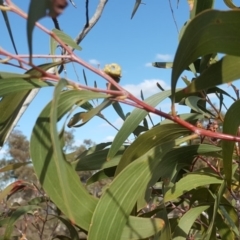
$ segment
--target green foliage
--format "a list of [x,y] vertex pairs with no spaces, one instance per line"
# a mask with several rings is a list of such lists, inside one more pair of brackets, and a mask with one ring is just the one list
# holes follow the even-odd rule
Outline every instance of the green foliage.
[[[164,90],[159,84],[160,92],[144,100],[141,92],[142,101],[116,86],[115,93],[110,88],[105,91],[98,89],[96,83],[94,88],[85,87],[56,75],[49,75],[47,69],[61,65],[62,61],[35,66],[23,74],[0,72],[0,145],[4,143],[13,123],[30,91],[35,88],[54,87],[54,94],[52,99],[40,113],[34,126],[30,141],[30,157],[26,148],[23,155],[11,153],[15,161],[1,168],[0,172],[12,171],[26,164],[31,160],[39,182],[32,185],[20,179],[6,187],[0,194],[0,199],[7,201],[22,189],[31,188],[39,194],[25,204],[10,208],[10,212],[1,214],[0,226],[4,227],[4,239],[11,239],[14,223],[23,216],[34,216],[44,210],[47,222],[50,215],[66,226],[68,233],[55,234],[51,239],[80,239],[80,233],[90,240],[102,239],[106,240],[141,239],[230,239],[239,238],[239,208],[237,204],[239,196],[239,118],[236,117],[239,112],[238,90],[236,90],[236,99],[215,85],[229,83],[234,88],[231,81],[239,79],[240,12],[231,1],[225,1],[226,5],[235,9],[226,12],[212,9],[215,1],[194,0],[190,15],[190,19],[180,33],[180,40],[173,63],[153,63],[155,67],[172,68],[171,90]],[[73,139],[71,135],[65,134],[65,127],[80,127],[96,116],[106,120],[100,111],[111,106],[124,122],[113,142],[94,144],[88,142],[89,148],[81,152],[74,151],[69,153]],[[102,72],[89,66],[67,49],[65,44],[80,51],[80,47],[69,36],[55,28],[51,34],[50,48],[53,55],[57,44],[63,43],[69,54],[68,62],[77,62],[100,75],[113,84],[113,79]],[[36,21],[46,15],[46,11],[51,11],[50,1],[31,1],[27,23],[27,32],[30,55],[32,54],[32,32]],[[176,89],[180,75],[186,69],[194,74],[195,78],[191,81],[185,76],[186,88]],[[167,114],[155,108],[168,97],[172,100],[172,107]],[[176,116],[174,102],[187,106],[190,112]],[[165,119],[152,125],[146,120],[150,113],[157,114]],[[136,107],[130,114],[125,114],[119,102],[130,104]],[[92,170],[86,183],[79,180],[78,172],[83,172],[87,175]],[[215,106],[209,97],[210,93],[215,93],[219,100],[219,106]],[[228,108],[224,102],[224,97],[231,97],[235,102]],[[92,190],[95,184],[100,184],[101,193],[95,195]],[[132,15],[133,17],[142,1],[136,1]],[[57,124],[67,116],[60,132]],[[136,136],[133,142],[125,142],[130,135]],[[103,99],[98,106],[89,102]],[[216,59],[219,53],[227,54],[220,60]],[[35,227],[39,232],[44,231],[44,227]],[[226,107],[226,113],[222,114],[222,106]],[[210,104],[211,110],[207,109],[206,103]],[[83,72],[86,85],[88,80]],[[16,149],[25,148],[23,144]],[[10,136],[8,143],[13,143]],[[24,137],[21,142],[26,144]],[[43,240],[43,234],[38,237]]]

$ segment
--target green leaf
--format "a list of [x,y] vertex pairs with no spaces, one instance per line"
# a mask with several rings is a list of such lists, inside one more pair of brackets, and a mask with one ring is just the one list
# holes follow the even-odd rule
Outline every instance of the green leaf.
[[185,101],[185,104],[191,108],[193,110],[204,115],[205,116],[209,118],[211,118],[211,115],[202,110],[198,105],[198,103],[200,100],[204,100],[202,98],[195,96],[189,96],[191,97],[187,97]]
[[240,28],[240,10],[227,11],[208,10],[201,13],[193,19],[188,25],[182,37],[177,50],[174,61],[173,66],[171,85],[173,98],[174,100],[176,85],[179,77],[186,67],[196,60],[198,57],[217,52],[219,52],[235,56],[240,56],[240,48],[238,48],[238,44],[240,40],[240,31],[237,30]]
[[8,219],[6,226],[5,232],[4,235],[4,239],[10,239],[12,232],[13,231],[15,222],[22,216],[27,213],[37,209],[40,207],[38,206],[28,205],[30,206],[22,206],[16,209],[11,215]]
[[92,223],[89,229],[88,240],[97,239],[111,240],[113,235],[115,240],[121,239],[121,236],[123,228],[127,222],[129,216],[137,200],[142,193],[146,191],[149,183],[155,181],[163,174],[164,170],[159,164],[163,155],[170,149],[176,145],[180,144],[186,140],[183,138],[178,140],[167,142],[152,149],[130,164],[121,172],[117,176],[103,194],[96,207],[91,221]]
[[234,4],[232,0],[224,0],[224,2],[226,5],[227,6],[232,9],[237,9],[238,7]]
[[239,221],[238,214],[233,206],[221,205],[220,204],[219,210],[220,208],[220,213],[221,213],[226,222],[237,236],[239,236]]
[[28,92],[30,92],[25,90],[31,90],[37,88],[47,87],[54,86],[52,83],[44,81],[37,79],[32,79],[28,80],[20,78],[3,78],[5,79],[0,79],[0,96],[3,97],[4,97],[10,94],[16,95],[16,93],[20,93],[25,91]]
[[0,110],[1,114],[0,119],[0,146],[3,146],[4,143],[15,122],[20,110],[21,110],[22,106],[27,98],[29,94],[29,91],[23,91],[21,92],[8,94],[8,95],[3,97],[0,102]]
[[228,56],[223,57],[221,60],[214,64],[210,65],[210,67],[205,70],[201,75],[193,80],[190,85],[183,90],[186,93],[190,93],[195,92],[209,88],[220,84],[227,83],[231,82],[240,78],[240,71],[239,67],[240,63],[240,57],[232,56],[226,55]]
[[209,9],[213,8],[214,4],[215,1],[213,0],[195,0],[194,3],[194,5],[192,11],[190,13],[190,19],[192,19],[198,14],[203,11],[207,9]]
[[4,172],[14,170],[20,168],[22,166],[24,166],[32,162],[24,162],[22,163],[17,163],[9,164],[2,168],[0,168],[0,172]]
[[[238,100],[231,105],[226,114],[224,119],[223,128],[223,133],[232,135],[236,135],[239,130],[240,120],[240,118],[236,117],[239,113],[240,109],[240,100]],[[222,147],[223,163],[223,167],[228,186],[231,186],[232,178],[232,165],[233,153],[235,144],[236,143],[232,141],[222,140]]]
[[215,224],[218,230],[218,232],[222,240],[225,240],[234,239],[234,234],[231,228],[224,220],[219,213],[217,213],[216,218]]
[[222,184],[223,180],[217,176],[213,175],[214,174],[200,173],[190,173],[176,183],[173,188],[169,189],[166,193],[164,197],[164,201],[166,202],[170,201],[175,200],[182,195],[187,192],[198,187],[207,185],[212,184]]
[[164,174],[161,176],[164,178],[169,179],[170,182],[172,179],[176,174],[178,172],[183,168],[192,164],[192,162],[196,156],[200,155],[211,156],[212,153],[221,151],[221,148],[218,147],[213,145],[205,144],[201,144],[197,145],[193,145],[177,147],[167,153],[163,156],[162,163],[166,162],[166,166],[168,165],[172,167],[166,167],[165,170]]
[[[30,143],[30,151],[35,171],[41,184],[48,195],[58,207],[70,220],[86,230],[88,229],[91,219],[92,214],[96,205],[96,199],[89,195],[84,186],[80,183],[79,178],[72,166],[65,160],[59,148],[59,140],[56,140],[56,133],[53,132],[53,125],[51,132],[52,137],[55,133],[54,139],[51,139],[50,132],[50,127],[51,123],[49,115],[52,107],[51,101],[43,110],[38,118],[33,130]],[[54,100],[54,106],[57,106],[57,119],[60,120],[67,112],[71,110],[72,106],[77,103],[83,103],[95,98],[103,98],[107,95],[81,90],[83,91],[73,90],[71,91],[64,91],[57,98],[59,101]],[[52,116],[51,120],[55,120],[56,116]]]
[[227,182],[223,181],[219,189],[215,198],[213,210],[213,213],[211,217],[210,216],[211,221],[208,227],[207,233],[205,234],[205,238],[203,239],[210,240],[214,229],[214,226],[217,213],[220,202],[225,190],[226,190],[226,183]]
[[[114,177],[115,171],[116,171],[116,167],[114,166],[115,167],[111,167],[103,169],[98,171],[90,177],[87,181],[87,185],[89,185],[96,182],[101,180],[106,179],[113,177]],[[111,159],[110,163],[112,161]]]
[[[13,47],[16,54],[17,56],[18,54],[15,42],[13,36],[10,24],[8,17],[7,12],[2,10],[3,11],[1,11],[6,25],[10,39]],[[4,5],[3,0],[0,0],[0,4],[3,5]]]
[[137,10],[141,3],[141,0],[136,0],[135,3],[134,8],[132,12],[131,19],[133,18]]
[[127,222],[126,226],[125,226],[122,234],[120,239],[123,240],[127,240],[131,239],[132,240],[143,239],[148,238],[158,232],[164,228],[165,224],[163,220],[158,218],[147,218],[135,217],[131,217]]
[[75,170],[78,171],[86,171],[97,170],[112,167],[118,165],[119,162],[125,150],[125,147],[122,147],[117,153],[110,161],[106,161],[107,156],[109,151],[109,149],[106,149],[94,152],[91,154],[85,156],[81,156],[77,158],[79,160],[74,162],[73,166],[75,166]]
[[[69,127],[79,127],[83,125],[95,116],[98,115],[96,116],[102,117],[100,111],[106,108],[110,105],[111,105],[112,101],[107,99],[105,99],[101,104],[94,108],[93,108],[87,112],[81,112],[77,113],[72,117],[67,125]],[[79,122],[80,120],[81,122],[81,123],[77,125],[74,125]]]
[[173,62],[154,62],[152,63],[153,67],[162,68],[167,68],[165,69],[172,68],[173,64]]
[[122,109],[120,104],[117,102],[113,102],[112,106],[113,106],[114,109],[122,120],[124,121],[126,118],[126,117]]
[[[147,115],[148,113],[147,111],[139,109],[136,109],[128,116],[123,125],[117,134],[115,138],[109,151],[108,157],[108,161],[109,160],[115,155],[119,148],[124,142],[127,138],[136,128]],[[170,96],[171,92],[172,91],[168,90],[163,92],[155,94],[152,96],[146,99],[144,102],[154,107],[158,105],[161,101]]]
[[199,206],[192,208],[183,215],[180,220],[174,232],[173,239],[174,240],[185,240],[187,237],[192,225],[200,214],[205,211],[209,208],[209,205],[202,205],[204,206]]
[[57,29],[53,29],[52,32],[58,37],[67,45],[75,49],[79,50],[83,49],[78,45],[77,45],[75,41],[68,35],[61,31]]
[[29,50],[30,56],[30,60],[31,62],[32,50],[32,35],[35,24],[38,20],[46,16],[47,10],[49,10],[49,6],[50,2],[49,0],[40,0],[42,1],[31,0],[29,7],[28,13],[27,24],[27,37]]
[[168,141],[190,133],[187,129],[182,127],[182,126],[175,124],[171,123],[173,124],[159,125],[146,132],[138,137],[127,149],[123,154],[123,155],[120,162],[117,167],[116,174],[116,175],[120,173],[126,166],[136,159],[140,157],[152,148],[158,145]]
[[[62,61],[58,61],[51,63],[47,63],[39,65],[36,67],[43,69],[41,70],[47,71],[47,70],[56,66],[58,66],[62,64],[64,62]],[[38,69],[33,68],[29,70],[25,73],[30,74],[36,78],[37,77],[42,77],[42,73],[37,70]]]
[[[195,113],[185,113],[187,114],[182,114],[178,115],[178,117],[188,122],[196,122],[196,121],[204,118],[204,115],[203,114]],[[166,119],[161,122],[160,123],[161,125],[165,124],[174,123],[170,120]]]

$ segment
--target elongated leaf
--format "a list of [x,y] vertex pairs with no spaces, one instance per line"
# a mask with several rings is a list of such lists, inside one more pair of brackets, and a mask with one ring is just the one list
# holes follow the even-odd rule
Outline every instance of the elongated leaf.
[[121,158],[124,151],[125,151],[125,147],[122,147],[117,153],[110,161],[106,161],[107,155],[109,151],[109,149],[105,149],[100,151],[95,152],[86,156],[79,157],[77,162],[75,161],[73,165],[74,166],[76,171],[84,171],[97,170],[111,167],[116,166],[119,162]]
[[191,97],[187,97],[185,101],[185,104],[191,108],[193,110],[204,115],[205,116],[209,118],[211,117],[211,115],[202,110],[198,105],[198,102],[202,100],[202,98],[195,96],[189,96]]
[[[18,54],[18,53],[14,39],[11,28],[7,13],[6,11],[1,11],[6,25],[8,32],[9,36],[11,40],[12,45],[16,54]],[[0,4],[3,5],[4,5],[3,0],[0,0]]]
[[174,232],[173,240],[184,240],[186,239],[191,228],[197,217],[203,212],[209,208],[209,205],[202,205],[204,206],[200,206],[192,208],[186,213],[182,216]]
[[75,49],[80,50],[81,50],[81,47],[78,45],[76,43],[72,38],[63,32],[57,29],[53,29],[52,32],[56,34],[64,43],[70,46]]
[[[2,73],[1,78],[6,76],[6,79],[0,79],[0,96],[4,96],[3,97],[0,102],[0,109],[2,113],[0,119],[0,146],[2,146],[4,142],[7,138],[12,130],[19,120],[22,115],[38,92],[37,88],[47,86],[51,86],[53,84],[45,83],[40,80],[35,79],[42,76],[42,73],[41,73],[35,69],[31,69],[21,76],[27,76],[31,75],[35,77],[33,80],[27,80],[19,78],[20,77],[18,74]],[[62,62],[56,62],[54,63],[50,63],[39,65],[38,67],[45,71],[50,68],[54,66],[58,65]],[[34,88],[34,90],[30,91],[28,90]]]
[[12,231],[13,231],[15,222],[22,216],[27,213],[39,208],[39,206],[27,205],[29,206],[22,206],[18,208],[18,209],[14,211],[8,219],[6,226],[5,232],[4,235],[4,239],[10,239]]
[[[31,135],[30,147],[31,155],[35,170],[41,184],[48,195],[53,201],[66,215],[70,220],[86,230],[88,229],[95,206],[97,200],[88,194],[86,190],[80,182],[78,176],[70,164],[61,157],[60,153],[58,153],[59,159],[57,159],[55,153],[53,154],[53,142],[50,136],[50,120],[49,115],[52,106],[50,102],[44,109],[40,115],[34,127],[32,137]],[[93,93],[88,91],[81,91],[74,90],[61,93],[59,97],[58,109],[58,121],[66,113],[70,110],[75,103],[84,102],[94,98],[104,98],[106,95]],[[56,145],[55,147],[55,151],[60,151]]]
[[169,189],[166,193],[164,197],[164,201],[166,202],[171,201],[176,199],[183,194],[191,190],[200,186],[203,186],[211,184],[220,184],[224,181],[222,179],[216,176],[211,174],[201,173],[191,173],[187,175],[175,184],[173,188]]
[[[96,107],[92,109],[87,112],[81,112],[74,115],[70,120],[68,124],[68,127],[79,127],[83,125],[95,116],[97,116],[96,115],[100,117],[102,116],[100,112],[102,110],[110,105],[111,105],[112,101],[110,100],[105,99],[101,104]],[[77,125],[74,125],[79,122],[80,120],[81,122],[81,123]]]
[[240,78],[240,71],[239,67],[240,63],[240,57],[232,56],[226,55],[228,56],[223,57],[222,60],[218,61],[217,63],[213,64],[207,69],[198,77],[192,81],[190,85],[183,90],[187,93],[194,92],[195,92],[215,86],[220,84],[227,83],[231,82]]
[[9,94],[13,94],[14,92],[14,95],[19,92],[21,92],[27,90],[31,90],[35,88],[39,88],[46,87],[54,86],[52,83],[39,80],[40,79],[35,79],[27,80],[20,78],[12,78],[6,79],[6,78],[4,79],[0,79],[0,96],[3,97],[7,96]]
[[[124,142],[127,138],[136,128],[145,117],[147,116],[148,112],[144,110],[139,109],[135,109],[127,118],[124,123],[120,130],[117,134],[115,138],[109,151],[108,157],[108,161],[109,160],[115,155],[119,148]],[[152,106],[157,106],[160,102],[166,98],[171,94],[170,90],[168,90],[163,92],[155,94],[147,99],[143,102],[147,103]]]
[[[240,118],[236,117],[239,113],[240,109],[240,100],[237,100],[239,101],[234,102],[228,110],[225,116],[224,122],[223,125],[223,133],[224,133],[232,135],[236,135],[236,132],[237,134],[240,123]],[[230,186],[232,181],[232,159],[234,147],[235,143],[233,141],[229,141],[223,140],[222,143],[223,166],[223,167],[228,186]]]
[[[196,60],[198,57],[217,52],[225,53],[231,55],[236,56],[240,56],[240,48],[238,48],[238,43],[240,40],[240,31],[237,30],[240,28],[240,10],[233,10],[228,12],[213,10],[207,10],[197,16],[189,23],[179,44],[175,57],[173,67],[171,84],[173,96],[174,99],[176,85],[179,77],[186,67]],[[217,40],[218,44],[215,44]]]
[[27,24],[27,36],[28,44],[30,55],[31,58],[32,54],[32,35],[35,24],[38,20],[46,16],[47,9],[48,11],[49,9],[49,0],[43,0],[39,1],[31,0],[29,7],[28,13]]
[[226,5],[227,6],[232,9],[237,9],[238,7],[234,4],[232,0],[224,0],[224,2]]
[[203,11],[207,9],[209,9],[213,8],[214,4],[215,1],[213,0],[195,0],[194,3],[194,5],[192,11],[190,13],[190,18],[192,19],[198,14]]
[[142,193],[145,192],[149,182],[156,181],[161,173],[162,175],[165,169],[158,165],[163,155],[174,146],[180,144],[186,140],[184,138],[179,140],[167,142],[152,149],[129,165],[117,176],[106,190],[99,201],[92,217],[92,225],[90,226],[88,238],[89,240],[96,239],[101,239],[110,240],[114,235],[114,239],[117,240],[121,238],[122,230],[128,219],[128,217],[132,210],[137,200]]
[[168,124],[164,125],[160,125],[155,127],[141,135],[133,142],[125,152],[122,157],[120,162],[117,167],[116,174],[116,175],[120,173],[127,165],[144,154],[148,151],[155,146],[160,144],[187,134],[189,133],[189,130],[180,126],[176,124]]
[[17,163],[9,164],[4,167],[0,169],[0,172],[4,172],[14,170],[21,167],[22,166],[24,166],[32,162],[24,162],[22,163]]
[[114,109],[117,113],[119,116],[120,117],[121,117],[123,121],[124,119],[125,121],[126,117],[122,109],[120,104],[118,102],[114,102],[112,105]]
[[141,0],[136,0],[135,3],[134,8],[132,12],[131,19],[133,18],[137,10],[141,3]]
[[90,177],[87,181],[87,185],[89,185],[96,182],[101,180],[106,179],[113,177],[114,177],[115,171],[116,171],[116,167],[111,167],[109,168],[103,169],[98,171]]
[[[188,122],[196,122],[196,121],[204,118],[204,115],[203,114],[193,113],[185,113],[187,114],[182,114],[178,115],[178,117]],[[172,123],[172,121],[167,119],[166,119],[161,122],[160,123],[161,125],[166,124]]]
[[132,240],[143,239],[148,238],[153,235],[160,231],[165,225],[164,221],[162,219],[156,218],[145,218],[135,217],[131,217],[124,228],[123,232],[120,239],[123,240],[127,240],[131,239]]
[[20,110],[21,109],[24,102],[27,98],[29,93],[29,91],[24,91],[17,93],[13,94],[9,94],[1,99],[0,104],[0,110],[1,114],[0,119],[0,146],[4,146],[3,145],[11,130],[13,125],[14,125],[15,119],[18,115]]
[[187,166],[190,166],[194,158],[198,155],[210,155],[210,157],[212,153],[221,151],[221,148],[217,147],[213,145],[205,144],[199,144],[201,145],[196,145],[184,146],[175,148],[164,155],[162,162],[166,162],[166,166],[168,164],[174,167],[169,168],[166,168],[165,172],[162,177],[168,179],[169,179],[170,182],[172,179],[176,174],[178,172],[183,168]]
[[219,213],[217,213],[216,218],[215,224],[218,230],[218,232],[222,240],[234,239],[234,234],[232,230],[229,226],[224,220]]
[[173,62],[154,62],[152,63],[153,67],[162,68],[167,68],[165,69],[172,68],[173,64]]
[[220,208],[220,212],[223,216],[227,223],[231,228],[236,235],[239,236],[239,222],[238,215],[236,211],[233,206],[220,205],[219,210]]

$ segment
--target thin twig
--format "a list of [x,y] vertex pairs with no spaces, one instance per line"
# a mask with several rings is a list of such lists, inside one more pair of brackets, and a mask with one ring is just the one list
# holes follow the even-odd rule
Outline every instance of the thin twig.
[[179,32],[176,20],[174,14],[173,8],[172,5],[171,0],[169,0],[169,4],[172,15],[174,23],[178,33],[179,35]]
[[[78,44],[82,41],[87,34],[94,26],[98,21],[101,16],[105,6],[107,4],[108,0],[99,0],[99,3],[94,14],[90,20],[89,20],[87,25],[86,23],[83,29],[78,35],[75,39],[75,42]],[[86,4],[87,6],[87,3]]]

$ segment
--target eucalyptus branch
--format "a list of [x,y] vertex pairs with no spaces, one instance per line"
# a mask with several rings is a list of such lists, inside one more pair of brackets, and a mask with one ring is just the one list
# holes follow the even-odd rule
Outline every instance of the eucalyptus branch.
[[[36,22],[36,26],[49,35],[55,39],[66,51],[70,56],[70,61],[76,62],[86,68],[108,81],[111,84],[119,91],[112,92],[110,93],[110,90],[103,90],[92,88],[91,91],[98,92],[104,92],[108,93],[113,94],[116,96],[122,96],[113,100],[119,100],[126,103],[125,100],[127,99],[133,102],[136,106],[140,107],[149,112],[151,112],[170,120],[188,129],[196,134],[220,139],[225,140],[240,142],[240,137],[233,136],[226,134],[214,132],[197,127],[187,122],[180,118],[176,115],[171,115],[161,111],[155,108],[140,100],[120,86],[114,79],[107,74],[100,70],[92,66],[75,55],[69,47],[62,42],[62,40],[57,37],[54,33],[50,31],[40,24]],[[34,65],[25,61],[24,63],[29,65],[33,67],[37,70],[43,73],[43,77],[47,77],[49,79],[57,81],[60,80],[58,76],[45,72],[41,69]],[[13,4],[12,4],[10,0],[6,0],[11,10],[12,11],[18,14],[27,20],[27,15]],[[100,0],[100,2],[94,16],[98,16],[99,19],[107,0]],[[84,87],[79,84],[73,83],[69,84],[81,89],[91,89],[85,86]],[[13,55],[9,54],[5,55],[14,58],[23,62],[23,61],[23,59]],[[93,17],[89,22],[89,26],[91,26],[91,21],[96,18]],[[174,108],[174,104],[172,107]]]
[[78,44],[82,41],[87,34],[94,26],[98,21],[101,16],[105,6],[107,4],[108,0],[99,0],[99,3],[94,14],[90,20],[89,20],[87,25],[86,23],[83,29],[78,35],[75,39],[75,42]]

